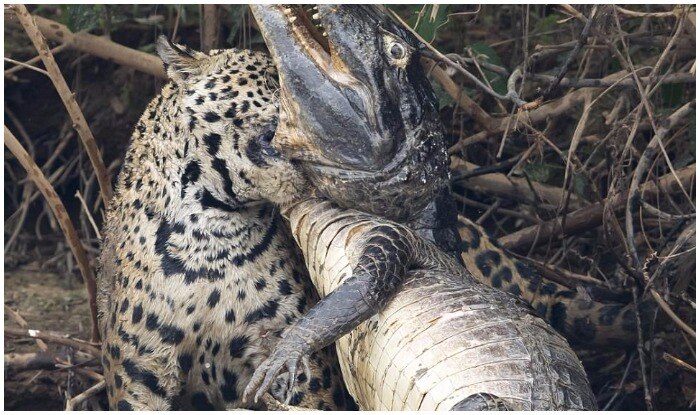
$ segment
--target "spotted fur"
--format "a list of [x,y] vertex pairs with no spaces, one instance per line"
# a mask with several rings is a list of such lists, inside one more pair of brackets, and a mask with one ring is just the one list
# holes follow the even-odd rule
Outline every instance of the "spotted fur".
[[592,298],[594,293],[581,293],[568,287],[546,279],[523,262],[505,253],[496,240],[488,236],[487,232],[472,221],[460,216],[459,231],[462,241],[462,259],[466,267],[475,278],[481,282],[510,293],[530,303],[540,317],[546,320],[575,346],[613,345],[618,347],[635,344],[637,337],[636,317],[633,304],[613,301],[600,301]]
[[[317,300],[294,242],[273,206],[263,200],[298,193],[305,183],[269,145],[276,126],[277,105],[274,99],[274,68],[266,55],[247,51],[223,50],[206,55],[168,43],[162,37],[157,46],[171,81],[149,105],[137,125],[106,218],[99,273],[98,311],[103,342],[103,363],[110,408],[124,410],[162,410],[178,408],[215,409],[242,407],[241,393],[257,365],[268,356],[284,329],[306,312]],[[291,404],[320,409],[351,408],[333,352],[323,351],[312,356],[310,376],[300,375],[291,394]],[[286,385],[279,381],[272,394],[279,399],[286,396]]]

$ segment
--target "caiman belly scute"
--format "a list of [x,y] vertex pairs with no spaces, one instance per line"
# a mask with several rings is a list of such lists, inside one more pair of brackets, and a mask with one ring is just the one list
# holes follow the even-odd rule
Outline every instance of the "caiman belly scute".
[[[376,402],[376,410],[401,410],[407,408],[422,410],[448,410],[466,396],[479,393],[489,393],[499,397],[515,410],[590,408],[588,395],[582,398],[575,380],[581,381],[581,367],[571,367],[563,362],[578,362],[564,340],[543,322],[529,314],[527,309],[505,294],[490,290],[486,293],[482,285],[471,288],[439,281],[445,277],[432,271],[421,270],[412,273],[399,292],[380,313],[337,341],[338,350],[351,352],[341,362],[344,378],[365,379],[350,387],[351,393],[361,402]],[[559,395],[543,389],[551,380],[544,381],[544,377],[556,379],[565,392]],[[393,396],[392,402],[385,402],[383,397]],[[488,306],[499,300],[501,307]],[[453,389],[452,384],[459,384],[461,388]],[[503,316],[504,307],[509,313]],[[463,379],[473,379],[468,384]]]
[[[342,372],[349,390],[363,410],[448,410],[475,396],[492,396],[510,410],[584,410],[597,408],[583,368],[565,339],[534,313],[533,309],[520,299],[480,283],[431,244],[423,243],[417,250],[433,260],[434,266],[419,266],[409,272],[394,295],[379,312],[336,341]],[[311,277],[321,296],[326,297],[351,277],[364,243],[362,233],[376,225],[378,220],[358,213],[305,203],[287,212],[296,239],[304,254]]]

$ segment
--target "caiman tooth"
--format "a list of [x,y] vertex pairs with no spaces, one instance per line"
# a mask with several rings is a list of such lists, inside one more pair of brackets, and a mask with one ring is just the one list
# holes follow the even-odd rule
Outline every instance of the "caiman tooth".
[[319,13],[315,13],[312,15],[312,19],[316,20],[320,20],[320,16]]
[[322,34],[324,37],[327,37],[327,32],[324,31]]
[[316,10],[317,11],[318,10],[318,6],[314,6],[313,5],[312,10]]
[[292,14],[292,12],[291,8],[284,8],[283,11],[284,14],[288,16]]
[[289,23],[293,23],[297,20],[297,16],[292,16],[287,19],[291,22]]

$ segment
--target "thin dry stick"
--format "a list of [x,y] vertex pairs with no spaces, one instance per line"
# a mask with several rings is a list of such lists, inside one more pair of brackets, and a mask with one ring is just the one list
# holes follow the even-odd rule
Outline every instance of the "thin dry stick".
[[5,125],[4,136],[4,144],[18,160],[29,176],[44,196],[48,205],[54,214],[68,242],[72,252],[78,263],[79,268],[85,284],[90,306],[92,322],[92,341],[99,341],[99,335],[97,321],[96,294],[96,286],[95,277],[85,250],[71,221],[67,211],[60,198],[38,166]]
[[673,356],[666,352],[664,352],[662,356],[663,359],[680,367],[693,373],[696,373],[696,368],[682,360],[678,358]]
[[[614,86],[619,87],[637,87],[633,79],[629,78],[622,81],[607,81],[603,79],[591,78],[582,78],[578,79],[570,78],[563,78],[558,86],[565,88],[594,88]],[[695,83],[696,80],[694,75],[690,73],[670,73],[658,82],[661,84],[684,83]],[[526,79],[538,82],[553,82],[554,77],[550,75],[540,74],[529,74]],[[648,77],[639,78],[645,84],[649,84],[650,78]],[[638,72],[646,67],[634,69]]]
[[85,212],[92,227],[95,232],[96,236],[100,239],[102,239],[101,234],[97,225],[89,209],[88,208],[86,203],[79,191],[76,191],[75,196],[75,197],[79,199],[81,205]]
[[[603,223],[605,208],[615,211],[623,209],[628,195],[624,193],[609,196],[603,203],[596,203],[569,214],[564,228],[562,229],[561,218],[557,218],[547,222],[525,228],[499,239],[499,243],[507,249],[516,250],[526,246],[548,240],[553,235],[568,235],[597,227]],[[661,192],[668,192],[679,191],[679,186],[672,174],[667,174],[658,179],[658,185],[653,182],[646,182],[641,187],[641,193],[643,197],[650,198]],[[688,188],[694,180],[697,166],[693,164],[677,171],[683,187]]]
[[427,56],[437,61],[442,62],[455,69],[468,78],[478,87],[492,96],[500,100],[510,101],[520,107],[528,103],[521,99],[515,94],[510,93],[504,96],[498,93],[484,84],[475,76],[468,71],[459,64],[450,59],[433,47],[430,43],[425,40],[399,17],[393,10],[389,9],[389,11],[395,18],[399,22],[420,41],[433,53],[422,53]]
[[177,5],[177,11],[175,19],[175,21],[171,38],[171,42],[175,42],[178,30],[180,18],[183,5]]
[[84,401],[89,398],[96,395],[104,389],[106,384],[105,380],[103,380],[76,396],[68,400],[66,403],[65,411],[72,411],[79,405]]
[[38,16],[33,17],[40,31],[49,40],[65,44],[70,48],[120,64],[157,77],[163,79],[167,78],[161,61],[157,56],[129,48],[111,41],[103,37],[92,35],[86,32],[74,33],[66,26],[55,21]]
[[5,57],[4,60],[8,62],[12,63],[16,65],[16,67],[20,67],[32,70],[45,75],[50,76],[48,72],[44,70],[29,64],[23,62],[17,61],[13,59]]
[[97,176],[104,204],[107,205],[112,195],[111,182],[93,135],[81,110],[74,96],[62,75],[58,66],[42,34],[32,16],[23,5],[13,5],[12,7],[30,39],[39,53],[50,78],[63,102],[73,122],[74,126],[84,145]]
[[15,227],[11,235],[5,244],[4,249],[4,254],[6,255],[21,231],[27,215],[30,203],[30,197],[33,189],[31,185],[25,184],[23,187],[22,202],[18,210],[19,212],[19,216],[16,222]]
[[621,379],[617,388],[615,388],[615,392],[611,398],[610,398],[605,406],[602,410],[606,412],[617,398],[621,392],[628,376],[634,359],[634,354],[629,359],[624,373]]
[[[519,112],[516,118],[517,123],[514,128],[518,128],[521,125],[525,124],[526,121],[533,125],[551,118],[558,116],[567,111],[584,100],[589,91],[585,89],[580,89],[567,94],[558,99],[546,103],[533,110],[527,112],[527,119],[523,120],[522,114]],[[471,144],[485,140],[491,134],[497,134],[510,129],[513,117],[508,116],[504,117],[494,118],[495,122],[495,127],[489,132],[483,131],[465,139],[462,139],[449,148],[448,153],[451,155],[459,153],[462,149]],[[604,85],[611,83],[615,83],[630,76],[627,70],[624,70],[611,74],[601,79]],[[596,92],[597,88],[591,92]]]
[[[9,69],[5,70],[4,75],[7,76],[19,71],[25,68],[23,65],[34,65],[36,63],[41,60],[41,56],[38,55],[22,63],[22,65],[18,65]],[[52,49],[51,50],[51,54],[55,55],[59,53],[68,47],[68,44],[62,44]]]
[[[636,246],[634,240],[634,231],[633,212],[639,207],[640,191],[640,185],[643,177],[649,170],[655,155],[659,149],[663,148],[662,141],[671,130],[683,119],[695,111],[695,99],[680,108],[667,118],[667,119],[657,130],[657,132],[649,143],[641,157],[635,170],[630,185],[629,198],[627,199],[626,208],[625,224],[627,236],[627,242],[631,255],[631,259],[635,267],[639,267],[641,263],[637,253]],[[680,183],[680,181],[674,171],[674,176]],[[686,195],[685,190],[681,187]]]
[[[28,328],[28,324],[26,320],[17,312],[12,309],[8,306],[4,304],[4,310],[6,314],[10,316],[23,328]],[[48,347],[44,341],[40,339],[36,339],[37,346],[44,352],[48,352]]]
[[17,338],[28,338],[41,339],[48,342],[66,345],[90,354],[91,355],[97,357],[101,356],[101,351],[95,346],[90,343],[55,333],[36,330],[8,327],[5,327],[4,332],[5,336]]
[[[526,179],[509,177],[501,173],[489,173],[483,175],[470,177],[464,180],[470,190],[478,191],[508,199],[528,203],[536,203],[540,201],[553,205],[558,205],[562,203],[560,188],[540,183],[532,183],[531,187]],[[465,171],[472,171],[480,167],[474,164],[453,156],[450,159],[450,168],[456,176]],[[569,206],[575,210],[584,206],[583,202],[576,196],[572,196]]]
[[[573,168],[572,163],[572,157],[575,153],[577,149],[584,130],[586,127],[592,106],[591,102],[592,98],[592,94],[589,90],[589,93],[585,95],[584,102],[583,111],[572,136],[571,142],[566,157],[566,165],[564,177],[564,183],[567,183],[570,172]],[[562,193],[566,193],[566,188],[562,186]]]
[[678,17],[684,11],[678,7],[669,12],[640,12],[627,9],[623,8],[619,6],[615,6],[615,9],[621,14],[631,17]]
[[649,386],[647,380],[646,366],[644,357],[643,337],[641,319],[639,309],[640,305],[638,299],[637,288],[633,286],[632,292],[635,309],[636,325],[638,338],[637,349],[639,356],[640,366],[640,370],[642,377],[642,381],[643,385],[645,402],[648,410],[652,412],[653,408],[652,399]]
[[558,85],[573,61],[573,60],[578,54],[581,48],[587,41],[588,36],[597,11],[597,5],[593,5],[591,12],[577,41],[576,42],[575,46],[569,54],[566,60],[555,77],[553,81],[542,95],[544,100],[549,99],[553,91]]
[[651,288],[649,291],[654,299],[663,311],[684,331],[688,334],[694,338],[696,338],[696,332],[685,323],[677,316],[666,302],[662,297],[655,289]]
[[[613,51],[617,54],[624,66],[631,71],[641,97],[642,104],[652,125],[654,132],[657,133],[657,129],[654,118],[654,114],[649,101],[651,88],[666,57],[671,49],[675,44],[681,33],[684,25],[687,9],[683,9],[683,12],[678,17],[677,27],[674,34],[664,49],[661,55],[657,60],[652,72],[649,76],[650,80],[643,91],[640,79],[638,77],[631,61],[627,44],[621,35],[620,40],[627,55],[623,57],[617,49],[613,47]],[[679,181],[672,163],[664,147],[662,145],[660,149],[671,172]],[[623,33],[618,17],[617,12],[614,15],[619,32]],[[631,134],[626,145],[626,150],[631,144],[633,134]],[[687,193],[683,190],[690,204],[694,206],[691,199]]]
[[462,90],[449,76],[445,70],[440,67],[433,61],[426,59],[421,59],[424,68],[441,86],[454,100],[464,112],[468,115],[482,128],[488,131],[492,129],[497,122]]

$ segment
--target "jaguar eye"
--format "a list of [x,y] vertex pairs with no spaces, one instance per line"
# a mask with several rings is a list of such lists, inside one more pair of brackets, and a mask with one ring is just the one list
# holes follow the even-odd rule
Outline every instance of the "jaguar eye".
[[257,141],[259,145],[261,152],[265,155],[271,157],[279,157],[280,153],[272,146],[272,141],[275,135],[275,129],[269,129],[257,137]]
[[405,57],[406,53],[406,48],[401,44],[397,42],[394,42],[389,45],[389,53],[393,59],[398,60],[399,60]]

